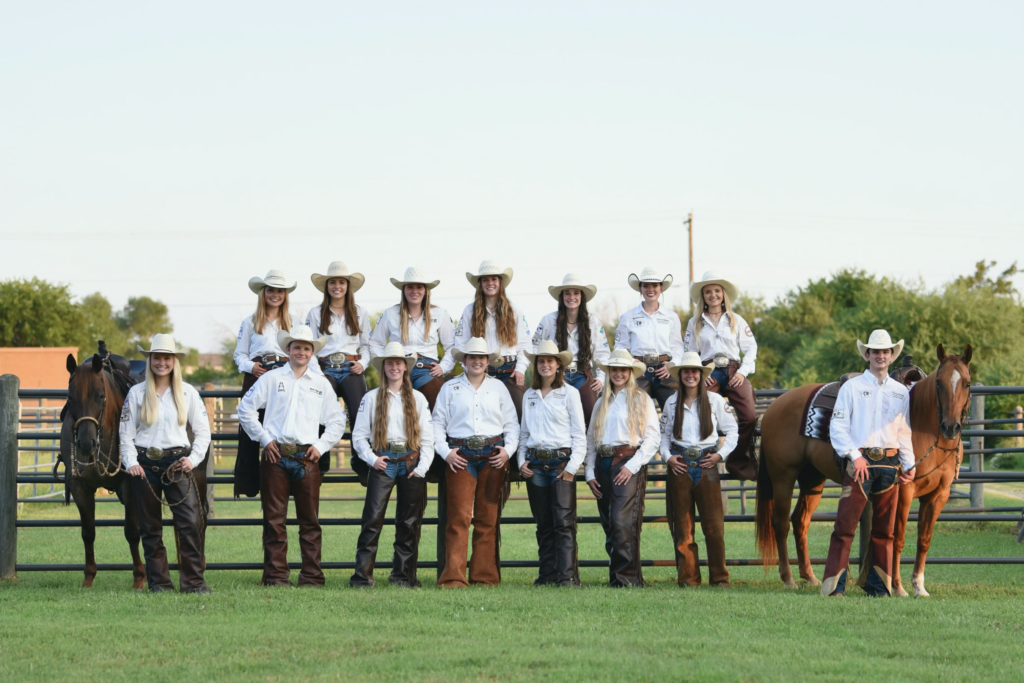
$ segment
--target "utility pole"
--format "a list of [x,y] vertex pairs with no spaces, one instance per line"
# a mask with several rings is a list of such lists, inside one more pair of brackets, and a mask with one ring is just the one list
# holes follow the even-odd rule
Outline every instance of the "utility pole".
[[689,212],[688,218],[685,222],[688,231],[689,251],[689,284],[694,282],[693,251],[693,213]]

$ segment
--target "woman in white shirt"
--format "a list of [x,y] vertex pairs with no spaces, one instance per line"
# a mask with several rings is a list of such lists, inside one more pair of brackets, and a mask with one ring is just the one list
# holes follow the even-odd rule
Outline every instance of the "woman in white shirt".
[[576,534],[576,491],[575,476],[586,454],[586,426],[579,392],[564,380],[564,368],[573,360],[571,351],[560,351],[554,341],[545,340],[540,342],[535,353],[525,353],[534,366],[532,386],[524,395],[518,456],[519,469],[526,482],[531,511],[537,523],[540,569],[534,585],[579,586]]
[[[316,333],[327,337],[327,342],[318,355],[318,363],[311,363],[310,367],[323,372],[335,389],[335,393],[345,403],[349,425],[354,425],[358,408],[367,390],[363,372],[370,360],[369,338],[370,328],[367,311],[354,302],[354,294],[364,285],[365,277],[359,273],[350,273],[344,262],[337,261],[330,263],[327,274],[312,274],[311,279],[315,287],[324,294],[320,305],[310,309],[305,322]],[[327,458],[323,458],[321,462],[322,472],[329,468]]]
[[[400,341],[407,355],[415,356],[416,362],[410,372],[411,385],[426,397],[431,409],[444,381],[443,376],[449,374],[454,369],[455,361],[451,351],[454,345],[454,326],[448,313],[443,309],[430,303],[430,292],[439,284],[439,280],[429,280],[420,268],[408,267],[402,280],[391,278],[392,284],[402,292],[400,303],[385,310],[378,320],[370,337],[370,351],[373,358],[383,354],[387,342]],[[439,360],[438,344],[444,349],[443,359]]]
[[558,302],[558,309],[542,318],[534,334],[533,344],[535,348],[544,340],[553,340],[560,350],[572,352],[571,360],[565,368],[564,380],[580,392],[585,419],[588,426],[597,397],[603,386],[604,374],[600,369],[594,370],[595,365],[608,360],[610,349],[604,328],[597,316],[591,316],[587,308],[588,303],[596,294],[596,286],[585,285],[578,275],[570,273],[565,276],[561,285],[548,287],[549,292]]
[[531,342],[525,316],[506,296],[506,290],[511,281],[513,273],[511,268],[502,269],[496,262],[488,260],[482,262],[476,274],[467,272],[466,277],[476,290],[474,301],[465,307],[455,332],[455,345],[463,353],[470,339],[481,338],[486,341],[489,352],[498,356],[495,362],[487,368],[487,375],[504,383],[513,401],[519,419],[522,414],[522,399],[525,388],[524,376],[528,363],[524,354]]
[[748,376],[754,373],[757,353],[757,345],[751,329],[745,320],[731,309],[739,290],[733,283],[719,276],[713,271],[707,271],[701,280],[692,284],[690,293],[696,312],[688,323],[684,339],[684,350],[698,352],[703,363],[713,365],[713,371],[706,381],[709,391],[718,393],[727,399],[735,411],[739,427],[738,444],[727,466],[731,473],[743,479],[754,480],[757,474],[757,462],[753,451],[754,433],[757,421],[754,393]]
[[[199,494],[191,471],[205,460],[211,437],[207,414],[202,399],[193,387],[182,382],[180,361],[189,351],[178,346],[170,334],[158,334],[151,339],[150,350],[137,347],[147,357],[146,380],[129,390],[122,411],[119,434],[122,464],[129,475],[138,514],[149,588],[153,592],[172,591],[173,587],[169,574],[166,550],[162,540],[162,495],[166,497],[178,536],[180,592],[211,593],[204,580],[203,535],[203,519]],[[195,440],[190,444],[187,429],[191,425]]]
[[645,364],[635,360],[629,350],[616,348],[602,368],[607,374],[601,398],[597,402],[587,434],[587,454],[585,460],[585,477],[597,501],[602,524],[606,535],[606,549],[610,557],[609,582],[611,587],[644,586],[640,562],[640,543],[646,482],[646,466],[657,451],[660,444],[656,407],[650,397],[637,386],[636,379],[646,371]]
[[[299,321],[289,313],[289,295],[298,285],[293,281],[288,281],[282,270],[270,270],[264,278],[252,277],[247,285],[258,297],[255,313],[242,322],[233,356],[235,364],[243,375],[242,391],[243,395],[253,386],[258,378],[268,371],[282,366],[288,362],[288,355],[279,345],[277,340],[279,331],[290,331]],[[258,443],[252,441],[243,429],[239,426],[237,453],[234,474],[234,496],[254,497],[259,493],[260,481],[259,468],[260,448]],[[264,413],[260,410],[259,419],[262,424]]]
[[[720,395],[708,392],[705,381],[711,373],[712,367],[702,365],[699,355],[693,352],[684,353],[681,364],[670,369],[681,385],[678,392],[666,404],[662,417],[661,452],[668,465],[667,488],[667,515],[676,550],[677,578],[679,586],[698,586],[701,581],[697,543],[694,539],[694,509],[699,513],[708,555],[709,582],[712,586],[729,587],[729,573],[725,565],[724,518],[718,463],[727,461],[737,442],[738,428],[731,408]],[[719,447],[719,430],[726,436]]]
[[370,467],[362,519],[362,529],[358,539],[354,574],[349,580],[352,587],[375,586],[373,574],[378,544],[391,491],[397,484],[398,496],[396,512],[393,567],[388,580],[394,585],[418,588],[417,572],[418,546],[423,515],[427,500],[426,473],[433,459],[433,436],[430,411],[425,397],[411,386],[410,374],[417,357],[406,355],[402,344],[392,341],[371,362],[381,376],[381,386],[367,393],[359,408],[357,420],[352,431],[352,444],[356,455]]

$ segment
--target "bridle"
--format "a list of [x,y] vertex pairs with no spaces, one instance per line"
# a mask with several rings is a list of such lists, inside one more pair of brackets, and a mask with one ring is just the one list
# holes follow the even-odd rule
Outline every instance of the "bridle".
[[[935,442],[931,445],[922,458],[915,463],[915,467],[922,462],[935,450],[946,452],[946,456],[938,463],[924,474],[916,473],[914,479],[921,479],[935,471],[947,461],[951,455],[956,454],[956,466],[954,474],[954,481],[958,480],[963,456],[962,447],[962,433],[969,413],[971,401],[971,383],[967,381],[967,399],[961,412],[960,419],[961,429],[957,436],[956,443],[951,447],[945,447],[938,445],[941,437],[941,431],[935,435]],[[940,401],[936,400],[937,425],[941,425],[942,418]]]
[[[108,447],[108,452],[104,454],[102,446],[102,424],[98,418],[90,416],[82,416],[73,423],[70,447],[70,459],[72,476],[80,477],[84,468],[94,466],[101,477],[112,477],[123,470],[119,456],[115,461],[113,468],[108,467],[106,463],[102,461],[104,455],[110,456],[111,452]],[[76,452],[76,446],[79,426],[87,421],[95,424],[97,435],[96,455],[93,461],[85,462],[78,460]],[[100,415],[104,415],[106,403],[106,392],[104,392],[100,402]]]

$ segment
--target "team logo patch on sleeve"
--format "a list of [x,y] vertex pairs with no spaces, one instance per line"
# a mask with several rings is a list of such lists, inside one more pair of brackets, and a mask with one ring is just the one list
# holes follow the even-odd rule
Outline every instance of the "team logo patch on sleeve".
[[123,422],[129,421],[130,417],[130,409],[127,400],[123,406],[120,420]]
[[750,327],[746,326],[744,330],[745,335],[748,336],[752,337],[754,335],[753,334]]
[[237,338],[240,340],[242,338],[244,330],[244,322],[243,322],[240,327]]
[[841,420],[845,418],[845,411],[841,410],[836,410],[833,415],[833,419],[836,419]]

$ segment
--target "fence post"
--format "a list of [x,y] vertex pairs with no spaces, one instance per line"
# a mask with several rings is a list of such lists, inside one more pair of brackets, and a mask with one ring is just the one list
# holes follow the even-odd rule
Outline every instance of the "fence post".
[[[211,435],[215,430],[215,409],[216,399],[212,398],[205,398],[204,402],[207,413]],[[212,478],[215,474],[215,465],[214,446],[216,442],[211,440],[206,461],[206,472],[208,480]],[[209,518],[215,517],[215,496],[214,489],[215,485],[208,483],[206,492]],[[213,383],[205,383],[204,390],[211,391],[215,389]]]
[[[985,395],[976,395],[971,397],[971,420],[985,420]],[[978,483],[970,483],[970,507],[975,508],[984,507],[984,484]],[[984,456],[979,453],[970,455],[970,472],[983,472]],[[971,450],[979,450],[984,448],[984,437],[971,437]],[[981,429],[985,428],[982,424]]]
[[[1017,430],[1024,430],[1024,407],[1019,405],[1015,407],[1014,415],[1017,421],[1014,427]],[[1024,446],[1024,437],[1019,436],[1015,438],[1015,445],[1018,449]]]
[[17,540],[17,501],[18,493],[17,476],[19,464],[17,436],[19,411],[18,393],[20,382],[16,375],[7,374],[0,376],[0,580],[16,580]]

